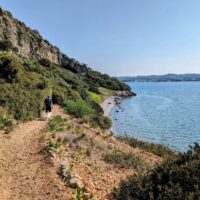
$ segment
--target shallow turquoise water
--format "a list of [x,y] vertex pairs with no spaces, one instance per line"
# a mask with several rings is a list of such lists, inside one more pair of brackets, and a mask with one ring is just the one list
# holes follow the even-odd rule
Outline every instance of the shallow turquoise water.
[[176,151],[184,151],[188,149],[188,146],[196,142],[200,142],[200,82],[165,82],[161,83],[128,83],[131,87],[133,91],[137,93],[137,96],[128,98],[121,101],[121,105],[122,109],[115,107],[111,113],[111,117],[113,120],[113,131],[117,134],[122,135],[125,133],[141,140],[150,142],[163,144]]

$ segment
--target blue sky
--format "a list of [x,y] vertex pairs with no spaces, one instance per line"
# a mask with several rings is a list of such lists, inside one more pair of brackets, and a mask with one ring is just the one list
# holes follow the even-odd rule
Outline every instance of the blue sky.
[[42,36],[58,47],[69,56],[86,63],[94,69],[114,76],[125,75],[139,75],[154,74],[177,73],[200,73],[200,0],[33,0],[0,0],[0,5],[5,9],[11,11],[14,16],[27,24],[31,28],[39,30]]

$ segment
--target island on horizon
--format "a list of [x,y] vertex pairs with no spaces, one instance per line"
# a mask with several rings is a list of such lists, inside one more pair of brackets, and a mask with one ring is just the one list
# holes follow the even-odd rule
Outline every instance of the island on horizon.
[[117,77],[117,79],[123,82],[170,82],[187,81],[200,81],[200,74],[166,74],[164,75],[153,75],[135,76],[123,76]]

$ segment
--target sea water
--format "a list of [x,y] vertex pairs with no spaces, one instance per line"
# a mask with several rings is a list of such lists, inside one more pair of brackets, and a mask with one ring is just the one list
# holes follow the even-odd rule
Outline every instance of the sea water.
[[136,97],[131,97],[121,100],[121,108],[116,106],[111,113],[111,117],[113,121],[113,125],[112,129],[116,134],[121,135],[127,134],[141,140],[149,142],[162,144],[176,151],[185,151],[195,142],[200,143],[200,82],[165,82],[143,83],[136,83],[127,83],[137,95]]

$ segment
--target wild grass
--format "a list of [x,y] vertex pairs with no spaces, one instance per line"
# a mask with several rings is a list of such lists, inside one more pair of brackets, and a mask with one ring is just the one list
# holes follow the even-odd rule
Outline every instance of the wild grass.
[[115,90],[108,89],[106,88],[100,87],[99,89],[100,93],[106,96],[109,95],[115,95],[117,91]]
[[82,200],[84,195],[84,191],[82,189],[78,188],[76,188],[75,193],[75,199],[78,200]]
[[118,165],[119,167],[126,168],[130,168],[134,169],[138,171],[143,171],[147,169],[147,164],[143,162],[143,160],[136,156],[132,153],[123,152],[119,150],[115,150],[110,153],[104,154],[103,157],[105,162],[112,164]]
[[160,144],[157,144],[144,142],[134,138],[127,135],[123,135],[125,136],[118,136],[117,138],[122,141],[134,148],[138,148],[143,150],[154,154],[161,157],[165,158],[169,156],[171,156],[175,154],[173,151],[166,147]]
[[56,149],[57,149],[63,144],[59,141],[56,141],[50,140],[48,146],[48,147]]
[[61,132],[65,131],[66,126],[65,128],[65,126],[67,121],[64,119],[60,117],[62,116],[56,116],[54,117],[50,120],[48,125],[49,129],[49,131],[54,132]]
[[97,94],[93,92],[90,92],[91,99],[98,104],[101,104],[103,101],[103,96],[101,94]]

